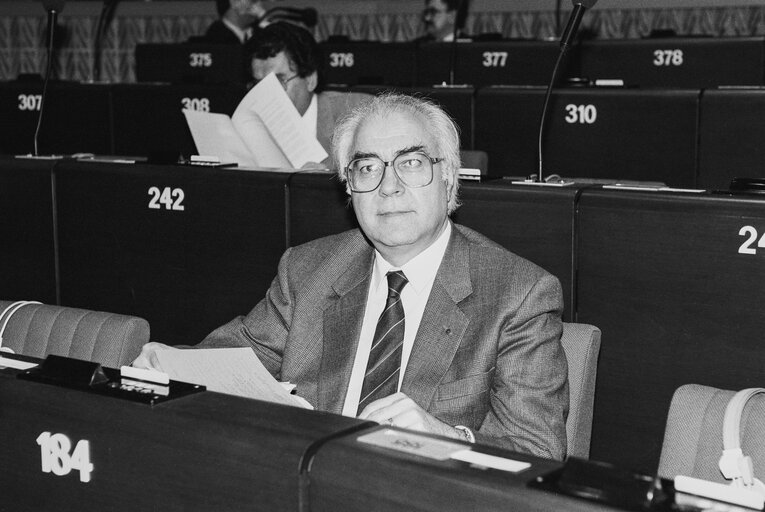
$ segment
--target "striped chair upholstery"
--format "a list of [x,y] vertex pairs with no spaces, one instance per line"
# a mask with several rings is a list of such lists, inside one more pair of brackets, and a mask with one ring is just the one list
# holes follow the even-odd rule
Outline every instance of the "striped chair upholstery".
[[[15,353],[42,358],[51,354],[97,362],[107,367],[115,368],[131,362],[140,352],[141,346],[150,340],[149,324],[145,319],[117,314],[51,305],[35,304],[28,304],[20,307],[8,318],[8,312],[0,318],[0,330],[8,322],[2,336],[2,347],[10,349]],[[9,301],[0,301],[0,314],[14,303]]]

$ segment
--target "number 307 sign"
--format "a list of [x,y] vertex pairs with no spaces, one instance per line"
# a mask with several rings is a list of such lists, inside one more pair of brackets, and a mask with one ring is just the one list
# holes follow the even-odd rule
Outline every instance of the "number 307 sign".
[[68,475],[72,470],[79,471],[80,482],[89,482],[94,467],[90,460],[89,440],[79,440],[72,451],[72,442],[66,435],[59,433],[52,434],[46,431],[40,434],[36,439],[41,451],[41,468],[43,473],[52,473],[58,476]]

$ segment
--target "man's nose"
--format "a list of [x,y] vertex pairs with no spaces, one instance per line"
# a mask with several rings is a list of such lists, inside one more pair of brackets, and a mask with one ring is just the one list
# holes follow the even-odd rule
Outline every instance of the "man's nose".
[[392,164],[387,164],[383,170],[383,177],[380,186],[380,192],[384,195],[393,195],[403,191],[404,185],[398,177],[394,169]]

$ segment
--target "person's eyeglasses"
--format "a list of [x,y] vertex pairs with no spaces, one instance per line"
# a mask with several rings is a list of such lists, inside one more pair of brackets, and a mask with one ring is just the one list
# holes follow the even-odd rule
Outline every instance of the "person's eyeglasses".
[[442,158],[433,158],[422,152],[417,151],[400,154],[391,161],[386,162],[378,157],[367,157],[357,158],[351,161],[346,168],[349,186],[352,192],[361,193],[371,192],[378,188],[382,182],[386,167],[391,166],[399,180],[409,188],[418,188],[428,186],[433,181],[433,165],[442,161]]
[[284,78],[278,75],[276,75],[277,78],[285,91],[287,90],[289,82],[299,77],[299,76],[300,75],[296,74],[288,78]]

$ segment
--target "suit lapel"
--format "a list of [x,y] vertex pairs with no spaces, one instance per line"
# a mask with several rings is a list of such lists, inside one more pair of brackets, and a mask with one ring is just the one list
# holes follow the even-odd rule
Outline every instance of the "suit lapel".
[[323,319],[323,347],[318,382],[318,409],[337,413],[341,413],[347,391],[352,368],[364,315],[373,262],[373,251],[369,246],[360,257],[354,258],[350,263],[348,268],[333,285],[335,298],[324,312]]
[[438,384],[450,366],[470,320],[459,307],[459,302],[472,293],[469,260],[469,245],[466,239],[453,224],[451,239],[436,277],[419,328],[406,369],[401,390],[422,407],[428,410]]

